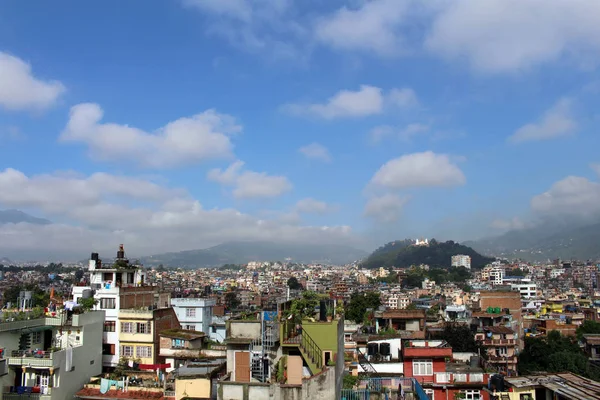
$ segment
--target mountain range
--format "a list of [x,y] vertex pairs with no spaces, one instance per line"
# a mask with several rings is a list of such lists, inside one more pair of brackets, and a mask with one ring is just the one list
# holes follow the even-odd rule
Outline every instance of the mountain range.
[[519,258],[530,261],[545,261],[559,258],[565,260],[576,259],[581,260],[600,259],[600,222],[589,224],[542,224],[528,228],[510,231],[500,236],[473,241],[463,243],[482,253],[499,257],[511,258]]
[[459,254],[471,256],[471,268],[481,268],[495,259],[480,254],[471,248],[453,241],[439,242],[434,239],[431,240],[428,245],[415,245],[411,239],[406,240],[390,242],[381,247],[376,250],[365,260],[361,264],[364,268],[397,267],[404,268],[416,265],[425,264],[431,267],[449,267],[451,264],[451,257]]
[[306,263],[343,264],[359,260],[367,256],[368,252],[344,245],[309,245],[294,243],[280,243],[256,241],[239,241],[235,242],[228,242],[212,247],[204,249],[165,253],[141,258],[140,261],[145,265],[162,265],[174,267],[208,267],[221,266],[225,264],[243,264],[253,261],[284,261],[288,259],[293,262]]
[[28,214],[19,210],[11,209],[6,210],[0,210],[0,225],[4,224],[8,224],[27,223],[39,225],[47,225],[52,223],[48,220],[47,219],[35,217]]

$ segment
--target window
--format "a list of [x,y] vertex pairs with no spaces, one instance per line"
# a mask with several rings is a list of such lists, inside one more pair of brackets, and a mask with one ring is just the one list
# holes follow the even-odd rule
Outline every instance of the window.
[[116,322],[114,321],[105,321],[104,324],[104,332],[115,332],[116,326]]
[[121,333],[134,333],[133,330],[133,323],[129,322],[122,322],[121,325]]
[[413,360],[413,375],[416,376],[428,376],[433,375],[433,371],[432,360]]
[[480,400],[482,399],[481,395],[480,390],[461,390],[461,394],[463,394],[465,395],[464,399],[467,400]]
[[185,329],[188,330],[195,331],[196,329],[195,325],[185,325]]
[[133,355],[133,346],[121,346],[121,356],[124,357],[132,357]]
[[42,339],[42,333],[41,331],[37,331],[32,333],[32,343],[41,343]]
[[450,381],[450,375],[452,374],[445,372],[440,372],[436,373],[436,383],[449,383]]
[[141,358],[148,358],[152,357],[152,348],[149,346],[137,346],[136,349],[136,357]]
[[100,308],[103,309],[115,309],[115,299],[113,298],[101,298],[100,301]]
[[102,354],[105,355],[115,355],[115,345],[113,344],[103,344],[102,347]]
[[172,339],[172,343],[171,344],[172,348],[184,348],[184,343],[185,343],[183,339]]
[[423,389],[426,395],[430,400],[434,400],[434,390],[432,389]]
[[[212,328],[212,333],[217,333],[217,327],[218,326],[214,325],[210,328]],[[595,349],[596,353],[598,354],[600,349],[596,348]]]
[[508,352],[507,347],[498,347],[497,350],[497,355],[502,357],[506,357],[508,354]]
[[136,326],[136,332],[142,334],[150,334],[151,332],[151,323],[149,322],[147,323],[137,323]]
[[186,317],[195,317],[196,315],[196,309],[194,308],[186,308]]

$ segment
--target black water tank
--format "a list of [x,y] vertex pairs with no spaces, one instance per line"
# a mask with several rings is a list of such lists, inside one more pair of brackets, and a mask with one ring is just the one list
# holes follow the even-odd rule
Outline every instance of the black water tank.
[[371,356],[379,353],[379,344],[377,343],[368,343],[367,346],[367,354]]
[[91,260],[98,261],[99,257],[99,254],[97,253],[91,253]]
[[379,347],[380,354],[383,356],[389,356],[391,353],[391,347],[390,343],[389,343],[383,342],[385,343],[381,343]]

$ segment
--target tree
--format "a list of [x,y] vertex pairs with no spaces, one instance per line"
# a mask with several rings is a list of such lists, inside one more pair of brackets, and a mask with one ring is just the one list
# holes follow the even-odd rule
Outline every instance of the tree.
[[289,278],[287,282],[288,287],[292,290],[299,290],[303,289],[303,286],[301,285],[296,277],[293,276]]
[[527,275],[527,273],[519,268],[514,268],[509,274],[510,276],[514,276],[523,277]]
[[356,292],[351,295],[351,297],[345,311],[345,317],[350,320],[360,323],[364,321],[367,308],[377,309],[381,304],[380,296],[379,292],[368,292],[364,293]]
[[540,372],[560,372],[569,371],[592,379],[596,379],[600,378],[600,373],[588,363],[587,358],[584,354],[574,338],[566,337],[562,336],[558,331],[550,331],[546,337],[538,338],[532,338],[530,337],[525,339],[525,348],[519,356],[518,365],[520,374],[530,374]]
[[227,310],[234,310],[238,308],[241,303],[237,296],[237,293],[234,291],[230,291],[225,294],[225,299],[224,299]]
[[578,340],[582,340],[584,334],[600,334],[600,323],[593,321],[589,320],[585,320],[582,325],[578,327],[576,332]]
[[469,327],[469,326],[457,323],[446,323],[442,332],[435,334],[433,338],[437,339],[444,340],[452,347],[453,351],[462,352],[477,352],[478,348],[474,334]]

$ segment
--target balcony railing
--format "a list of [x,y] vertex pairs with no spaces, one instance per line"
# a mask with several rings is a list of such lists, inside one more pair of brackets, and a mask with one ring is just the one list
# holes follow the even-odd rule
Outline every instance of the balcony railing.
[[483,341],[483,345],[486,346],[513,346],[517,343],[515,339],[489,339]]
[[61,363],[65,356],[65,350],[60,350],[58,351],[33,351],[35,352],[27,351],[13,351],[10,358],[8,360],[8,364],[12,366],[50,367],[59,368]]
[[439,373],[435,373],[435,383],[445,384],[460,383],[484,383],[484,373],[459,373],[441,372]]

